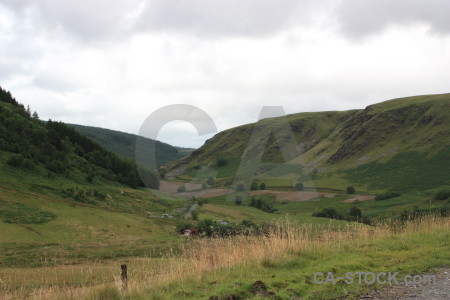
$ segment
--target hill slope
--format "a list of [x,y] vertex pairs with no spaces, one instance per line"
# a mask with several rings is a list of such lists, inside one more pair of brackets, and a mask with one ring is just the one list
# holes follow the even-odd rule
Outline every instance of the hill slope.
[[[72,124],[66,124],[72,127],[80,133],[92,139],[107,149],[126,158],[134,160],[135,158],[135,153],[136,135],[102,128]],[[158,167],[170,162],[180,159],[188,155],[192,150],[172,146],[168,144],[158,141],[157,140],[155,145],[156,149],[156,163]]]
[[[285,166],[300,165],[313,181],[305,177],[310,186],[314,186],[343,189],[346,185],[353,184],[368,191],[423,189],[436,187],[450,183],[450,103],[450,94],[411,97],[392,100],[369,106],[365,109],[339,112],[300,113],[287,116],[289,122],[302,152],[299,156],[284,164],[275,171],[262,170],[256,180],[281,183],[283,178],[292,177],[296,170]],[[236,172],[240,159],[246,148],[255,124],[261,125],[268,124],[262,134],[268,134],[281,123],[281,118],[273,118],[227,130],[216,135],[188,157],[170,164],[162,170],[170,176],[177,176],[181,179],[190,179],[201,165],[218,170],[218,178],[232,178]],[[272,136],[264,153],[263,162],[271,164],[283,162],[275,140]],[[287,180],[285,185],[293,185]],[[217,163],[222,158],[222,164]]]

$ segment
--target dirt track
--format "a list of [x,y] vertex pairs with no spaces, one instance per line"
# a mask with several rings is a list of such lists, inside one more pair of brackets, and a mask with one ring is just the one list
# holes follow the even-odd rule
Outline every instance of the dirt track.
[[450,299],[450,268],[444,268],[435,274],[436,278],[436,282],[428,284],[418,285],[400,285],[391,287],[387,287],[378,291],[374,290],[370,294],[360,297],[360,299],[387,299],[392,300],[396,299],[409,300],[415,299],[416,300],[446,300]]

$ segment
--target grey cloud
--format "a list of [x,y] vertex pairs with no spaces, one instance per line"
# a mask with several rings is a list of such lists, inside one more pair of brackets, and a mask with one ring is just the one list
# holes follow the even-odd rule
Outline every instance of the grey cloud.
[[432,30],[439,33],[450,33],[450,18],[447,16],[450,11],[450,1],[446,0],[381,0],[344,0],[337,8],[335,12],[335,16],[341,27],[341,31],[348,36],[355,38],[359,38],[378,33],[390,25],[408,25],[420,22],[430,25]]
[[295,23],[303,23],[309,21],[312,1],[308,0],[280,0],[276,1],[268,0],[214,0],[156,0],[147,2],[139,23],[140,28],[154,30],[163,30],[187,32],[199,35],[264,35],[273,33]]

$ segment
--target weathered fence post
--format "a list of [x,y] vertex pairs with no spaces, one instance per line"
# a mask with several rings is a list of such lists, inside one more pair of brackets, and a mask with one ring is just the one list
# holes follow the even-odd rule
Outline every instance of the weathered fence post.
[[122,284],[123,290],[127,290],[128,285],[127,284],[128,279],[127,272],[127,266],[126,264],[122,264],[121,267],[121,274]]

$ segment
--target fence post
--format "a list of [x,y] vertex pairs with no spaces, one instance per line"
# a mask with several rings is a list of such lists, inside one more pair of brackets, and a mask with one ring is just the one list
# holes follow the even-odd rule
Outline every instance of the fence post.
[[127,283],[128,279],[127,272],[127,266],[126,264],[122,264],[121,267],[121,272],[122,286],[123,290],[127,290]]

